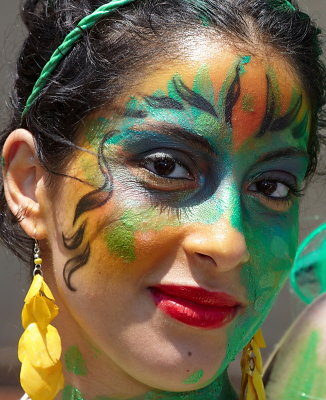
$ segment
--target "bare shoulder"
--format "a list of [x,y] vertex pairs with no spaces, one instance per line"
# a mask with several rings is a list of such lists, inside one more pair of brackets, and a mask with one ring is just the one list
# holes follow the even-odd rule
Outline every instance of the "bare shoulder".
[[280,342],[267,364],[264,377],[266,388],[267,400],[283,400],[307,398],[311,398],[326,399],[326,293],[318,298],[315,302],[304,310],[291,327]]

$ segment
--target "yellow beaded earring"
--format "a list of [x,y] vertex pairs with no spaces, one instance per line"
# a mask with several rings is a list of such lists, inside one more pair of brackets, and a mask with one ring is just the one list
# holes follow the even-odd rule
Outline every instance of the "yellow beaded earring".
[[260,349],[266,347],[265,341],[262,334],[260,329],[254,336],[247,346],[244,348],[242,357],[241,362],[242,378],[241,385],[241,391],[240,400],[265,400],[266,398],[262,376],[263,368],[262,363],[262,359]]
[[40,251],[38,242],[35,239],[34,254],[34,264],[33,281],[24,301],[24,306],[22,312],[22,325],[25,330],[19,341],[18,352],[18,358],[22,364],[20,376],[21,385],[31,400],[53,400],[57,394],[63,387],[64,382],[62,370],[62,365],[60,361],[61,353],[61,340],[57,329],[49,324],[58,314],[58,309],[53,296],[49,288],[43,280],[42,265],[42,260],[39,255]]

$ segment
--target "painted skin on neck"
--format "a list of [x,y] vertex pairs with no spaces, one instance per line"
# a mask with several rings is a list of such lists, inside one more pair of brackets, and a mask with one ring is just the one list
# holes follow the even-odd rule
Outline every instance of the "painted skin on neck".
[[[163,243],[167,250],[187,232],[218,226],[218,240],[225,246],[229,230],[237,236],[236,245],[242,242],[244,256],[231,267],[227,265],[217,277],[206,271],[191,270],[197,282],[211,290],[225,288],[245,299],[246,307],[224,328],[219,330],[219,345],[216,349],[215,367],[194,363],[180,374],[180,384],[175,391],[151,390],[137,397],[127,397],[134,400],[175,399],[191,400],[213,398],[236,399],[225,372],[228,365],[248,342],[262,323],[284,282],[292,263],[297,243],[298,194],[307,166],[306,150],[310,124],[308,101],[300,84],[280,60],[264,61],[258,57],[236,56],[230,53],[219,63],[208,63],[189,70],[188,66],[173,66],[145,80],[135,95],[127,100],[123,109],[108,118],[101,117],[92,121],[86,130],[87,148],[97,152],[104,139],[101,156],[102,164],[111,175],[111,181],[104,190],[115,193],[109,201],[113,216],[96,226],[103,248],[96,242],[98,254],[104,254],[104,247],[113,261],[111,267],[106,266],[101,273],[128,279],[145,259],[150,267],[156,264],[155,254],[159,243]],[[84,179],[98,186],[103,185],[103,177],[95,173],[94,160],[86,155],[77,160]],[[63,393],[63,399],[98,400],[114,399],[111,394],[99,393],[97,397],[84,395],[68,383]],[[165,278],[173,280],[175,276],[165,269]],[[99,220],[100,211],[92,211],[95,219]],[[86,231],[90,238],[96,233]]]

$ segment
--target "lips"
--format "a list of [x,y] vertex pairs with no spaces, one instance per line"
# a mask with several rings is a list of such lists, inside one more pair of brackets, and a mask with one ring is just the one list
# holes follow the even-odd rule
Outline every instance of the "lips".
[[227,294],[222,292],[210,292],[204,289],[200,288],[186,286],[166,285],[158,285],[150,288],[155,304],[162,312],[179,321],[188,325],[205,329],[214,329],[219,328],[227,324],[233,320],[241,304],[238,300]]

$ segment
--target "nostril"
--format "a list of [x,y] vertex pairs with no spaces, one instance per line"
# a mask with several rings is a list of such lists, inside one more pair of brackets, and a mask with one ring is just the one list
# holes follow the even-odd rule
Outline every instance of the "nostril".
[[197,257],[199,258],[200,262],[205,263],[214,263],[212,264],[216,265],[216,263],[212,257],[201,253],[196,253]]

